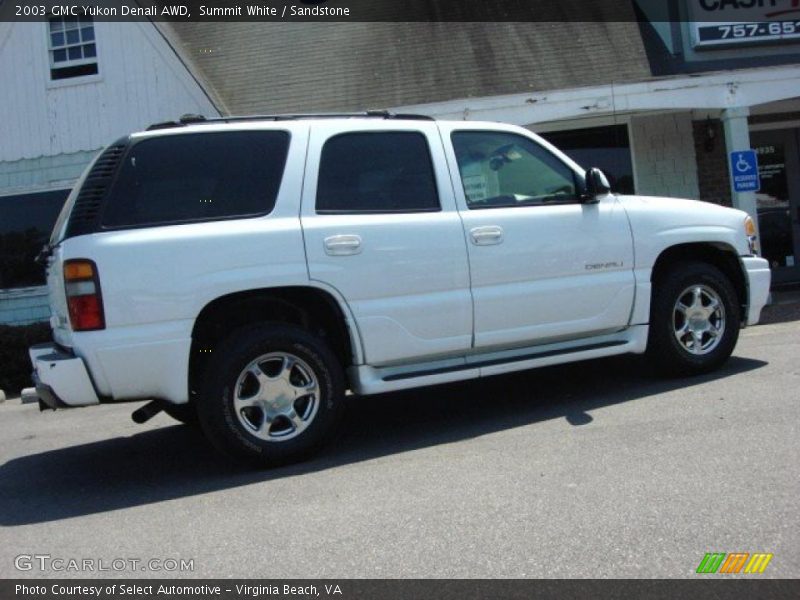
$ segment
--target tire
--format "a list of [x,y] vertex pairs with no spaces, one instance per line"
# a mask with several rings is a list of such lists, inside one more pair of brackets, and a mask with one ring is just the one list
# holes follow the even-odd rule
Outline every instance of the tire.
[[178,405],[169,403],[165,403],[163,409],[165,413],[174,419],[184,424],[191,425],[197,425],[198,421],[197,411],[194,405],[190,403],[182,404]]
[[672,375],[695,375],[709,372],[721,366],[730,356],[737,342],[740,328],[740,309],[736,293],[729,279],[717,268],[707,263],[691,261],[675,264],[654,283],[647,353],[648,362],[660,372]]
[[298,462],[309,458],[332,437],[342,416],[344,392],[344,377],[340,363],[326,344],[299,327],[281,324],[261,324],[240,329],[234,332],[215,349],[197,405],[198,416],[204,433],[217,448],[231,457],[265,466],[277,466]]

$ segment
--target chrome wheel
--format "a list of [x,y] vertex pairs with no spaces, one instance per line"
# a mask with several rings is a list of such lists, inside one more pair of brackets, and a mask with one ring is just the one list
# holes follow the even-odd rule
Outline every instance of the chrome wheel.
[[295,355],[284,352],[275,352],[260,356],[245,367],[236,381],[233,398],[235,412],[240,422],[250,433],[263,440],[273,442],[289,440],[297,436],[309,427],[318,412],[320,395],[317,377],[307,363]]
[[685,289],[679,296],[673,310],[673,328],[675,337],[683,349],[694,355],[704,355],[710,353],[719,345],[725,330],[725,309],[720,295],[712,288],[706,285],[694,285]]

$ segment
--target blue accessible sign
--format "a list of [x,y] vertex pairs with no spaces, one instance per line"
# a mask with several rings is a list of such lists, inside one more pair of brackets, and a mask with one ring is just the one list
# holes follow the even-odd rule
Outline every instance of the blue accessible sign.
[[752,150],[736,151],[730,154],[730,166],[733,179],[735,192],[756,192],[760,190],[760,180],[756,152]]

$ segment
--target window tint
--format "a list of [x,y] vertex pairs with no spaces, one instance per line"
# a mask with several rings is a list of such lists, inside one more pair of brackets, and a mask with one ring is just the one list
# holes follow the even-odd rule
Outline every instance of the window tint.
[[325,143],[322,151],[316,204],[317,212],[350,213],[412,212],[439,210],[439,202],[429,149],[424,135],[413,132],[369,132],[363,133],[343,134],[332,138]]
[[44,268],[34,261],[46,242],[58,214],[70,190],[59,190],[0,197],[0,289],[44,285],[45,279]]
[[289,141],[288,133],[275,131],[245,132],[234,132],[178,135],[153,138],[134,145],[125,157],[119,176],[111,191],[103,218],[103,225],[110,227],[163,224],[262,215],[272,211],[276,200],[286,160]]
[[515,134],[496,132],[463,131],[452,133],[452,139],[467,202],[471,209],[533,205],[552,203],[575,202],[577,198],[575,175],[572,169],[551,153],[531,140]]

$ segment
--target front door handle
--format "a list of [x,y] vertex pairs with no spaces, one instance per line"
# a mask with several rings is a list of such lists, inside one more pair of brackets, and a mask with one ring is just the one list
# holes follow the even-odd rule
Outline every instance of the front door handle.
[[336,235],[324,238],[324,245],[326,254],[333,256],[340,256],[355,255],[360,253],[362,249],[362,241],[360,236],[356,235]]
[[479,246],[502,244],[504,237],[504,232],[501,226],[483,226],[470,229],[470,236],[472,243]]

